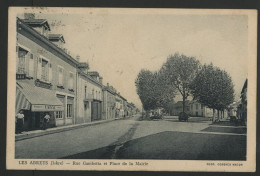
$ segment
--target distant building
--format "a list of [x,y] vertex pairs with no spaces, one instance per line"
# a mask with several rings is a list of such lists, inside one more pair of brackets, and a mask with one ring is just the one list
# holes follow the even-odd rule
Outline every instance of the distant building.
[[116,91],[113,87],[108,84],[106,85],[108,86],[104,86],[103,89],[103,97],[104,107],[103,105],[104,118],[108,120],[109,119],[115,119],[116,117],[116,98],[115,100]]
[[[182,112],[183,112],[183,101],[178,101],[178,102],[174,104],[170,113],[170,115],[177,116]],[[190,113],[190,109],[189,102],[191,101],[187,100],[185,103],[185,112],[189,114]]]

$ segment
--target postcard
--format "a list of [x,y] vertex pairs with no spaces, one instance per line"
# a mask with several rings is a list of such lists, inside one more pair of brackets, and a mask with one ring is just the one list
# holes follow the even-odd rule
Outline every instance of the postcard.
[[257,35],[257,10],[219,9],[170,9],[116,8],[9,7],[8,39],[8,80],[7,123],[7,155],[6,159],[7,169],[28,170],[100,170],[129,171],[189,171],[254,172],[256,168],[256,109]]

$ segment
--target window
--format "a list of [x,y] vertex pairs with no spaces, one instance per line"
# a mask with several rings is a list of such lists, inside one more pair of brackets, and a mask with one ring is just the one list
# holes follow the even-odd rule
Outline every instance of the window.
[[196,104],[196,110],[198,110],[198,104]]
[[18,63],[17,68],[18,66],[17,72],[21,74],[26,74],[26,56],[28,52],[28,51],[25,50],[20,47],[18,47]]
[[69,76],[69,89],[73,89],[73,85],[74,79],[73,73],[70,73]]
[[59,66],[58,67],[58,83],[60,86],[63,85],[63,68]]
[[92,89],[92,94],[94,99],[94,89]]
[[32,53],[28,53],[29,55],[29,75],[30,77],[34,77],[34,58]]
[[101,101],[101,92],[99,90],[99,98]]
[[201,109],[203,109],[203,105],[201,105]]
[[63,114],[62,111],[57,111],[55,114],[56,118],[58,119],[62,119],[63,118]]
[[67,118],[72,118],[72,112],[73,108],[72,110],[72,104],[67,104]]
[[87,97],[87,87],[86,85],[84,91],[85,89],[85,100]]
[[97,92],[96,90],[96,92],[96,99],[98,99],[97,95],[98,97]]
[[43,59],[42,59],[41,69],[42,71],[41,80],[46,81],[50,80],[48,78],[48,70],[49,72],[48,61]]

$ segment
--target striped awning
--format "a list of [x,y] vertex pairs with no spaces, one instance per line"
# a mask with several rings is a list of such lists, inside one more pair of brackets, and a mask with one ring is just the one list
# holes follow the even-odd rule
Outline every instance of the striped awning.
[[22,93],[18,87],[16,87],[16,107],[15,105],[16,109],[16,115],[20,110],[24,109],[22,110],[30,110],[30,106],[31,106],[30,102],[26,99],[25,95]]
[[52,111],[63,111],[64,109],[63,103],[57,98],[54,92],[54,91],[39,87],[35,87],[37,86],[31,84],[24,80],[25,81],[16,81],[16,113],[20,110],[30,110],[33,112],[42,112],[47,111],[45,112]]

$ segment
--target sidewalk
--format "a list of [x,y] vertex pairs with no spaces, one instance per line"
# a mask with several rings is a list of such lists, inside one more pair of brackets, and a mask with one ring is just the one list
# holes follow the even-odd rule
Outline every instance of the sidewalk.
[[91,122],[87,123],[71,125],[63,126],[59,127],[49,128],[45,130],[39,130],[29,131],[25,131],[21,134],[16,134],[15,137],[15,141],[25,140],[26,139],[42,136],[50,134],[58,133],[60,132],[67,131],[71,130],[85,127],[90,126],[92,126],[105,123],[111,122],[115,120],[116,119],[112,119],[110,120],[103,120]]

